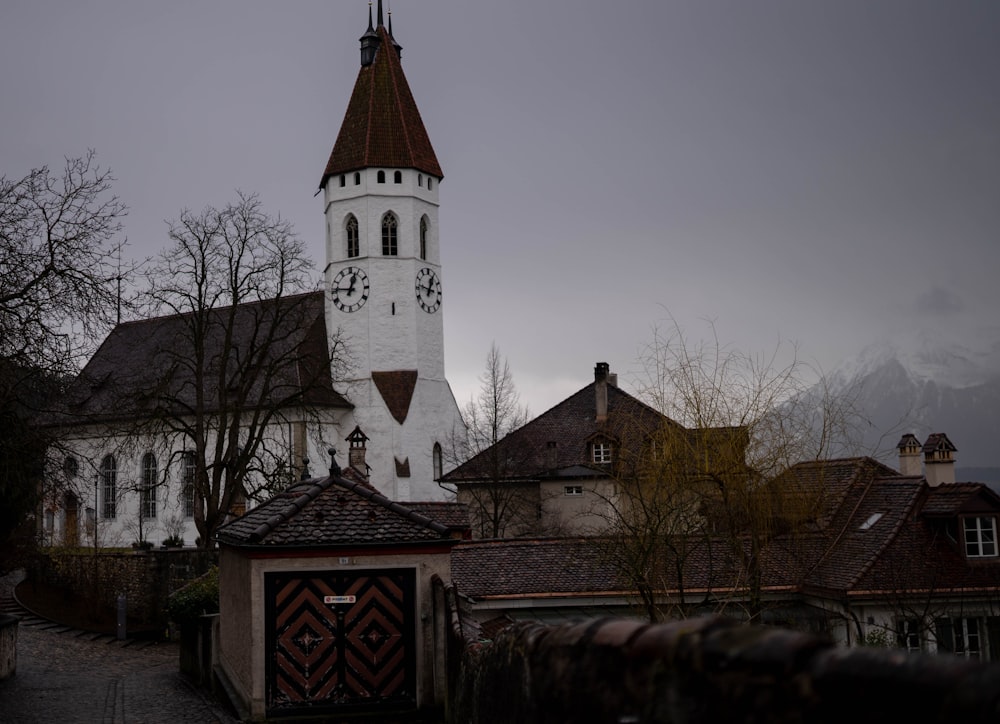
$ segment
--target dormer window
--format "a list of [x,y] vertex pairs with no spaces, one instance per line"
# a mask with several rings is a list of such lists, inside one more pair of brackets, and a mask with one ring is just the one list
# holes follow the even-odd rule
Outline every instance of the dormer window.
[[995,517],[983,517],[968,517],[963,519],[964,536],[966,556],[970,558],[979,557],[997,557],[996,526]]
[[595,441],[592,445],[592,461],[599,464],[610,463],[612,460],[612,447],[610,442],[606,441]]

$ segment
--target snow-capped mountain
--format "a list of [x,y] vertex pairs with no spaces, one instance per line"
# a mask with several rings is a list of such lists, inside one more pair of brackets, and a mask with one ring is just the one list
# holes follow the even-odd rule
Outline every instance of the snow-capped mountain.
[[912,432],[922,441],[930,432],[945,432],[958,449],[956,457],[959,478],[963,467],[1000,467],[1000,330],[981,330],[971,335],[943,325],[941,330],[924,329],[886,339],[868,347],[859,355],[840,364],[828,377],[830,388],[835,394],[855,395],[857,408],[865,420],[865,446],[868,451],[877,450],[881,458],[894,461],[896,444],[903,433]]

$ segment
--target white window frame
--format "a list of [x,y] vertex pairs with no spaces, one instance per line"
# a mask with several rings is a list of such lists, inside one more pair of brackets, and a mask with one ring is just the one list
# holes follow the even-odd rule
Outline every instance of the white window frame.
[[564,488],[564,495],[571,497],[579,497],[583,495],[583,485],[565,485]]
[[592,444],[592,459],[594,463],[608,463],[612,462],[612,446],[610,442],[606,441],[597,441]]
[[996,524],[995,518],[990,516],[963,517],[963,530],[966,556],[970,558],[997,557],[997,547]]

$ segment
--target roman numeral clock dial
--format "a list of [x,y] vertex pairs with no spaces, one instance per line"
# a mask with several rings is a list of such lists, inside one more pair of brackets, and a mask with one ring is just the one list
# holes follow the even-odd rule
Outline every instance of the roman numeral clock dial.
[[366,273],[362,268],[350,266],[343,269],[334,278],[330,291],[334,304],[341,310],[348,313],[356,311],[364,305],[369,295],[369,281]]
[[425,312],[432,313],[436,312],[441,306],[442,296],[440,280],[432,269],[428,268],[423,268],[417,274],[415,288],[417,300],[420,306]]

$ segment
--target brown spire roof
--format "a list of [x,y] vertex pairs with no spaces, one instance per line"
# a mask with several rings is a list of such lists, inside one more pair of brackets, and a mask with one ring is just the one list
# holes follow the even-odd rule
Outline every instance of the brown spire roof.
[[414,168],[441,179],[443,175],[414,99],[401,67],[400,59],[386,28],[380,24],[377,30],[379,45],[371,65],[361,67],[341,128],[320,183],[322,189],[330,176],[369,167]]

